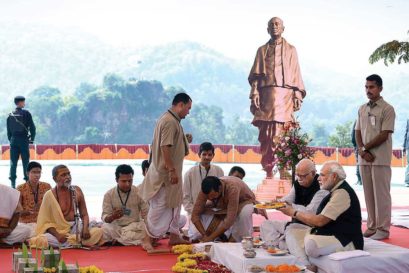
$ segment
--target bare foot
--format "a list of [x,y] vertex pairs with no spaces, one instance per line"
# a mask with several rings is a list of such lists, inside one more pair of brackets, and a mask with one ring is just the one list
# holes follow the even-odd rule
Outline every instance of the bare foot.
[[306,267],[309,271],[314,272],[318,272],[318,267],[314,265],[307,265]]
[[158,238],[151,238],[151,243],[153,247],[156,247],[161,245],[161,243],[160,243]]
[[149,251],[153,250],[153,246],[152,246],[150,237],[148,236],[146,236],[143,240],[141,245],[142,247],[145,251]]
[[175,234],[171,233],[170,236],[169,243],[167,243],[171,246],[182,244],[190,244],[190,242],[185,240],[181,238],[179,234]]

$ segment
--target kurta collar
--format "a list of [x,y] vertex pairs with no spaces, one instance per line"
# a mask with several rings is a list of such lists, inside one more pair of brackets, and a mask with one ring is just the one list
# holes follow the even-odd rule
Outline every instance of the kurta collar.
[[373,102],[369,101],[367,104],[367,107],[368,105],[371,109],[372,108],[378,105],[381,106],[384,102],[382,95],[377,101]]
[[344,184],[342,183],[346,181],[344,180],[342,180],[336,184],[331,190],[330,192],[333,192],[341,186],[341,184]]

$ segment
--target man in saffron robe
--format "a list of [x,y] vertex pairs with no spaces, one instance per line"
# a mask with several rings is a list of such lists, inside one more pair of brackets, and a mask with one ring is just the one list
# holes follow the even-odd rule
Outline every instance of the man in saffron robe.
[[[36,231],[36,236],[30,239],[30,245],[33,247],[42,248],[50,245],[54,247],[60,246],[64,247],[68,247],[80,245],[89,246],[100,245],[104,244],[102,228],[89,228],[89,218],[85,201],[84,195],[79,187],[71,185],[71,175],[69,169],[64,165],[58,165],[52,169],[53,178],[56,183],[56,187],[46,192],[38,214]],[[76,227],[75,223],[75,214],[79,214],[81,220]],[[78,230],[79,234],[78,242],[77,240],[76,231]]]

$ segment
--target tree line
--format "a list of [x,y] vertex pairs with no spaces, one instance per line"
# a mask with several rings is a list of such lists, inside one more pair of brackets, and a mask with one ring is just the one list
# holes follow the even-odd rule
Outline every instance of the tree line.
[[[64,95],[58,88],[47,86],[40,87],[30,92],[26,97],[26,108],[32,113],[37,129],[36,143],[43,144],[93,143],[100,144],[107,143],[130,144],[147,144],[151,143],[154,128],[156,121],[162,113],[168,109],[175,94],[181,92],[186,92],[181,88],[170,87],[165,89],[160,81],[137,81],[133,78],[126,80],[115,74],[107,74],[103,79],[102,85],[98,86],[87,83],[81,83],[72,95]],[[223,108],[194,102],[191,113],[182,123],[186,132],[191,132],[194,137],[194,143],[200,143],[204,141],[210,141],[214,143],[257,144],[257,131],[247,122],[236,119],[232,125],[227,126],[223,121]],[[5,121],[7,115],[5,112],[1,121],[1,143],[7,143]]]

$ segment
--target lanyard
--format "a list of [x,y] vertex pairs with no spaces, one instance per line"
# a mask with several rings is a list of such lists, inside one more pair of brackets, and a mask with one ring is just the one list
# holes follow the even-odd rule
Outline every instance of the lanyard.
[[127,196],[126,197],[125,202],[123,202],[120,192],[119,187],[117,187],[117,192],[121,203],[123,208],[126,208],[126,206],[130,193],[132,189],[132,188],[127,192]]
[[180,124],[180,121],[172,111],[168,110],[168,111]]
[[[201,165],[199,163],[199,172],[201,180],[202,182],[203,180],[201,169]],[[205,167],[206,172],[205,179],[207,177],[211,167],[210,165],[208,170],[206,170],[206,169]]]

